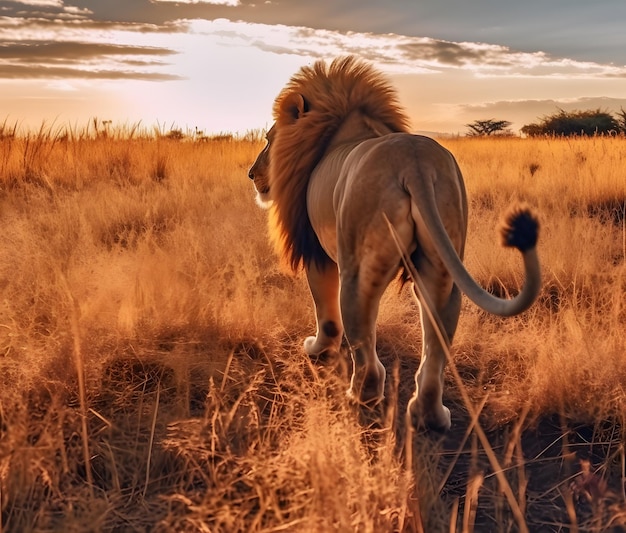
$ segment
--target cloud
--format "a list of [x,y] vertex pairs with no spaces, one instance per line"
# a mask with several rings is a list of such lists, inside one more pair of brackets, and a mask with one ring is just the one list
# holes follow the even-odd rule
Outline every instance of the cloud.
[[11,43],[4,43],[0,48],[0,60],[7,59],[19,62],[33,63],[42,62],[66,62],[90,60],[118,56],[167,56],[176,53],[166,48],[148,47],[102,43],[96,43],[82,42],[20,41]]
[[[158,34],[176,34],[185,30],[185,24],[168,23],[161,26],[143,23],[125,23],[91,20],[87,18],[88,10],[81,10],[78,16],[71,15],[71,8],[69,16],[67,12],[47,12],[45,16],[0,17],[0,77],[7,79],[58,79],[62,78],[85,79],[130,79],[160,81],[182,79],[179,75],[167,71],[170,64],[164,60],[179,53],[171,48],[149,44],[160,40]],[[68,16],[73,17],[71,21],[66,20]],[[148,39],[150,33],[156,37]]]
[[478,114],[485,116],[491,113],[519,112],[521,110],[527,114],[530,109],[534,110],[539,118],[544,115],[552,113],[560,109],[567,111],[575,111],[593,109],[607,110],[610,112],[614,112],[626,106],[626,98],[594,97],[580,97],[578,98],[554,99],[530,100],[506,100],[468,105],[459,105],[458,110],[463,113]]
[[218,37],[227,45],[253,46],[265,51],[277,54],[293,54],[314,58],[326,58],[344,54],[355,54],[376,63],[386,70],[398,73],[436,73],[461,68],[473,72],[476,76],[509,77],[611,78],[626,77],[626,66],[620,66],[553,57],[543,51],[531,52],[517,51],[505,46],[481,43],[455,42],[423,37],[414,37],[392,34],[381,34],[331,31],[298,26],[271,25],[234,22],[222,19],[212,21],[196,20],[186,21],[192,31]]
[[67,93],[74,92],[78,91],[77,87],[66,81],[56,80],[46,84],[46,88],[55,91],[65,92]]
[[529,100],[506,100],[467,105],[458,105],[450,106],[454,115],[459,122],[468,123],[478,119],[505,119],[511,121],[514,125],[514,129],[518,129],[527,124],[541,121],[542,117],[550,115],[562,109],[568,112],[584,110],[593,110],[598,109],[612,113],[626,108],[626,98],[592,97],[582,97],[578,98]]
[[0,78],[5,79],[56,79],[69,78],[92,79],[128,79],[150,81],[168,81],[181,79],[181,77],[174,75],[151,72],[142,72],[134,70],[104,69],[95,69],[91,70],[71,67],[39,66],[8,64],[0,64]]
[[461,66],[478,61],[483,61],[488,57],[484,50],[480,50],[475,47],[464,46],[458,43],[439,41],[427,38],[415,39],[411,42],[399,45],[399,48],[408,58],[413,59],[436,62],[446,65]]
[[[56,78],[65,74],[71,77],[94,76],[97,71],[99,76],[112,76],[117,70],[120,77],[131,77],[135,71],[138,79],[168,80],[180,78],[165,60],[181,50],[182,34],[187,38],[207,39],[207,45],[218,44],[229,47],[248,47],[268,53],[309,58],[331,58],[339,55],[354,54],[371,61],[390,74],[438,74],[461,70],[477,77],[510,78],[597,79],[626,78],[626,67],[555,57],[541,51],[521,52],[505,46],[471,42],[459,42],[386,33],[336,31],[300,26],[238,22],[225,19],[173,19],[159,23],[106,20],[86,8],[66,5],[60,0],[10,0],[14,5],[29,6],[37,10],[18,15],[0,17],[0,65],[7,76],[44,77],[47,72]],[[208,9],[243,9],[238,0],[150,0],[149,5],[167,5],[167,14],[177,10],[181,4],[206,5]],[[196,54],[188,47],[186,54]],[[100,4],[87,4],[94,9]],[[24,68],[29,65],[33,73]]]
[[69,19],[82,19],[94,13],[90,9],[73,6],[65,6],[63,0],[3,0],[11,6],[3,8],[3,10],[14,13],[18,19],[47,18],[71,20]]
[[56,7],[63,8],[63,0],[5,0],[5,1],[19,4],[32,6],[51,7]]
[[79,20],[68,21],[65,16],[47,13],[35,18],[12,16],[0,16],[0,45],[3,41],[15,39],[27,39],[44,41],[57,39],[69,35],[82,34],[84,40],[100,41],[108,39],[109,35],[94,32],[94,30],[102,30],[108,32],[124,32],[138,34],[142,33],[151,34],[164,34],[183,33],[189,30],[186,21],[167,21],[161,24],[156,24],[145,22],[123,22],[94,20],[86,18],[88,11],[81,15]]

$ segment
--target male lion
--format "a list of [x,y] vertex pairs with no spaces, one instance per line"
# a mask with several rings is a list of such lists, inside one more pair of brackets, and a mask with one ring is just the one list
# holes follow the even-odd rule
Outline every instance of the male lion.
[[[408,119],[399,106],[395,92],[377,71],[352,56],[334,60],[329,66],[320,61],[297,72],[275,100],[273,111],[275,122],[267,135],[267,143],[248,173],[255,186],[259,203],[270,208],[270,228],[276,246],[295,271],[304,266],[316,310],[317,334],[304,340],[304,351],[311,356],[339,350],[345,333],[354,364],[348,395],[368,405],[382,400],[386,371],[377,356],[375,327],[381,295],[402,267],[402,256],[392,235],[388,220],[423,282],[423,286],[442,323],[448,340],[452,340],[458,321],[462,292],[486,311],[506,317],[520,313],[530,306],[540,290],[540,270],[536,250],[538,222],[527,208],[516,208],[509,213],[503,233],[504,244],[520,249],[524,260],[526,280],[520,293],[513,300],[499,299],[480,288],[462,264],[467,225],[467,200],[462,176],[454,157],[433,139],[408,133]],[[434,325],[424,316],[425,297],[420,301],[423,336],[423,355],[416,376],[416,391],[408,406],[411,423],[441,430],[450,428],[450,411],[442,404],[445,352]]]

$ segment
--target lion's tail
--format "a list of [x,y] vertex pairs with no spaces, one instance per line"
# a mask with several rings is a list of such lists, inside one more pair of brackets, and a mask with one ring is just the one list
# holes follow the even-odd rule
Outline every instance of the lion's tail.
[[413,215],[416,224],[421,223],[425,225],[435,249],[458,287],[477,305],[489,313],[501,316],[512,316],[520,313],[529,308],[538,295],[541,287],[541,273],[536,247],[538,237],[539,223],[537,217],[527,205],[517,205],[511,208],[505,216],[501,229],[502,245],[517,248],[522,254],[525,271],[525,279],[522,289],[517,296],[511,299],[500,298],[491,294],[482,288],[467,271],[449,238],[438,212],[434,198],[434,193],[431,188],[431,198],[426,198],[427,194],[411,194]]

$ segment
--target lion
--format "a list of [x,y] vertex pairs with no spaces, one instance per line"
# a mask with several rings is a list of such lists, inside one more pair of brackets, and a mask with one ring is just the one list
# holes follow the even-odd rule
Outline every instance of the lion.
[[[443,378],[447,345],[453,339],[461,309],[461,291],[486,312],[508,317],[523,312],[534,302],[540,290],[541,278],[536,246],[539,227],[536,215],[527,206],[517,206],[508,213],[502,235],[504,245],[517,248],[522,254],[526,277],[520,293],[512,299],[500,299],[481,288],[462,265],[468,220],[468,206],[463,177],[453,155],[433,139],[409,133],[409,120],[399,104],[395,91],[380,73],[364,61],[350,56],[337,58],[328,64],[321,60],[300,69],[277,96],[273,108],[274,123],[267,133],[267,143],[248,172],[256,190],[258,203],[270,209],[270,233],[280,255],[296,272],[303,266],[316,310],[316,334],[304,340],[304,351],[311,357],[340,351],[344,337],[353,362],[348,396],[365,405],[375,405],[383,399],[386,371],[376,353],[376,324],[380,298],[391,281],[404,271],[402,249],[418,273],[424,293],[413,286],[419,301],[423,337],[422,357],[415,378],[416,388],[406,410],[411,425],[444,431],[451,427],[450,411],[443,403]],[[424,313],[427,301],[444,329],[443,337]]]

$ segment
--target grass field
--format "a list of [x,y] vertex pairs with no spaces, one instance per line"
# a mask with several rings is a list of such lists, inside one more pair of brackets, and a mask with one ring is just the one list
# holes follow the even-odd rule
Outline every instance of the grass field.
[[4,123],[0,140],[0,531],[310,531],[314,532],[469,531],[623,531],[626,526],[626,141],[622,138],[556,139],[447,139],[440,141],[455,154],[464,173],[471,204],[466,266],[479,282],[498,294],[517,291],[523,274],[518,254],[499,247],[496,230],[500,214],[512,200],[526,200],[541,212],[540,254],[545,284],[537,304],[522,315],[506,320],[487,315],[465,300],[447,375],[446,403],[452,408],[453,427],[447,435],[407,435],[403,417],[421,352],[418,313],[407,288],[387,290],[379,317],[379,354],[388,371],[387,400],[377,413],[361,413],[346,401],[347,365],[344,360],[315,362],[302,355],[301,340],[313,330],[314,320],[305,281],[282,270],[267,240],[265,213],[257,208],[247,170],[263,143],[258,138],[175,141],[133,128],[69,130],[49,128],[21,136]]

